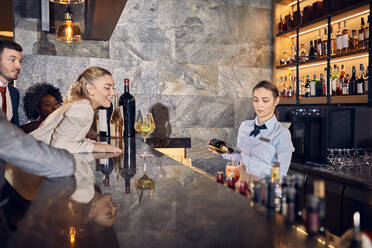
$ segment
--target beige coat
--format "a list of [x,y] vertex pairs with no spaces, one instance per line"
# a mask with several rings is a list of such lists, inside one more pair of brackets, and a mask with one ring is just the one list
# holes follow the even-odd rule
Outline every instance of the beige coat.
[[31,134],[38,140],[40,140],[54,147],[68,150],[71,153],[76,153],[93,152],[94,141],[86,138],[86,136],[93,122],[94,115],[94,111],[89,101],[87,100],[81,100],[75,102],[66,104],[49,115],[47,119],[42,123],[38,129],[34,130]]
[[[54,147],[68,150],[71,153],[76,153],[93,152],[94,141],[85,138],[92,124],[94,116],[94,111],[88,99],[66,104],[61,107],[48,116],[48,118],[41,124],[39,128],[33,131],[30,135],[34,136],[36,139],[44,142]],[[20,169],[9,163],[6,163],[5,178],[22,197],[28,200],[33,200],[35,197],[44,178],[30,174]]]

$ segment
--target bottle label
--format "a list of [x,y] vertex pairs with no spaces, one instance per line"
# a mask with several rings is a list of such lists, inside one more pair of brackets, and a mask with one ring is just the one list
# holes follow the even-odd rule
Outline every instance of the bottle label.
[[342,50],[343,48],[343,36],[339,35],[340,36],[337,36],[336,40],[336,44],[337,50]]
[[106,132],[106,133],[108,132],[107,117],[107,110],[105,109],[99,109],[98,113],[99,123],[98,121],[99,125],[98,123],[99,128],[99,132]]
[[316,96],[316,81],[311,81],[310,84],[310,95],[312,96]]
[[349,41],[348,34],[344,34],[342,37],[343,43],[343,48],[348,48],[349,46]]
[[323,55],[322,50],[322,44],[320,43],[318,44],[317,45],[317,49],[318,55],[322,56]]
[[363,43],[365,38],[364,35],[364,31],[363,33],[359,33],[358,36],[359,42]]
[[363,94],[363,84],[361,83],[357,83],[357,94]]

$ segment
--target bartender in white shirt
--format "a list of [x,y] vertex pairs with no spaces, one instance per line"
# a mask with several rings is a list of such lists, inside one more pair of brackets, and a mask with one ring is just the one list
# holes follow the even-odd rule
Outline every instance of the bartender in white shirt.
[[241,161],[245,166],[246,173],[256,178],[263,178],[267,175],[271,175],[271,164],[276,152],[280,165],[280,177],[286,175],[290,165],[292,154],[294,148],[291,139],[291,135],[288,129],[282,126],[278,119],[278,114],[276,108],[279,102],[279,92],[276,86],[272,83],[268,81],[260,81],[253,89],[253,104],[255,111],[257,117],[253,120],[247,120],[242,122],[238,131],[237,144],[240,153],[230,153],[222,154],[222,157],[229,160]]

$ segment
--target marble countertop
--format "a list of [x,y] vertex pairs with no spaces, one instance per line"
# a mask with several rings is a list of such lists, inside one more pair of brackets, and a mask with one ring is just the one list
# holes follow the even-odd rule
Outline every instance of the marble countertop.
[[[122,155],[114,157],[101,154],[79,154],[75,157],[78,162],[75,177],[45,179],[41,186],[37,195],[15,233],[10,237],[8,245],[12,247],[47,247],[215,247],[322,247],[319,243],[290,226],[286,225],[281,216],[265,209],[260,205],[255,205],[246,197],[234,192],[225,186],[215,182],[214,178],[199,173],[197,169],[183,165],[165,156],[143,143],[142,139],[136,139],[136,167],[132,168],[135,174],[130,181],[130,193],[125,193],[125,185]],[[155,183],[155,190],[136,190],[136,181],[144,175],[144,165],[146,161],[146,173]],[[145,149],[154,156],[145,160],[137,155]],[[116,215],[110,215],[116,204]],[[104,197],[109,197],[109,201],[102,203]]]

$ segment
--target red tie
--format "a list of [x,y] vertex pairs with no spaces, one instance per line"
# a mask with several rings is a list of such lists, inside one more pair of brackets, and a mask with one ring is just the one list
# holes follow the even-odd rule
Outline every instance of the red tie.
[[0,87],[0,89],[2,100],[2,109],[5,114],[6,114],[7,107],[6,102],[6,87]]

